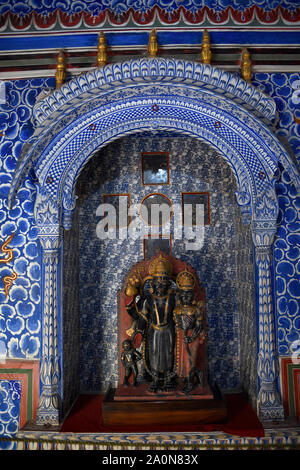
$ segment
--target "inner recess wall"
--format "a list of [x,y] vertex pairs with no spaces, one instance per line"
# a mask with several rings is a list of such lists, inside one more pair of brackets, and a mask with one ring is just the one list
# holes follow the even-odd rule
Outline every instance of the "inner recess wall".
[[[197,272],[200,282],[206,288],[209,370],[210,380],[217,383],[223,390],[240,388],[239,325],[237,290],[239,284],[236,253],[239,240],[237,236],[237,216],[235,199],[236,183],[230,168],[222,156],[206,144],[191,138],[161,135],[137,135],[120,139],[100,150],[84,169],[77,184],[78,205],[79,259],[80,371],[80,391],[104,391],[111,382],[114,386],[118,380],[117,359],[117,292],[131,266],[143,258],[143,239],[101,240],[96,236],[96,227],[101,218],[96,215],[97,208],[103,202],[103,194],[131,193],[131,204],[137,204],[148,194],[158,192],[165,194],[173,203],[181,204],[181,192],[210,192],[210,225],[205,226],[204,243],[200,250],[186,250],[185,240],[172,240],[172,255],[189,263]],[[141,179],[141,152],[169,152],[170,162],[170,185],[144,186]],[[248,241],[246,236],[243,243]]]

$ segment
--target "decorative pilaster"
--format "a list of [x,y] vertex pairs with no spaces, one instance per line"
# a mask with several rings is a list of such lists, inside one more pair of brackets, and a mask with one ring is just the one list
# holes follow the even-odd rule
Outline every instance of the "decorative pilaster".
[[60,232],[58,210],[56,205],[45,192],[41,192],[39,187],[35,205],[35,216],[39,229],[39,238],[41,243],[43,254],[43,302],[42,306],[43,324],[42,353],[40,369],[40,379],[42,387],[37,414],[36,424],[57,426],[59,423],[61,403],[61,399],[59,395],[59,386],[61,377],[59,356],[58,333],[58,272],[59,260]]
[[258,391],[259,389],[257,405],[259,418],[263,420],[280,420],[284,418],[284,412],[281,398],[277,389],[277,381],[279,374],[279,364],[276,343],[273,305],[272,284],[271,270],[272,262],[272,246],[277,229],[276,223],[278,210],[276,195],[273,189],[269,188],[257,202],[256,207],[256,217],[261,215],[261,219],[257,218],[253,221],[252,234],[255,247],[255,259],[257,275],[257,293],[258,297],[257,301],[258,319]]

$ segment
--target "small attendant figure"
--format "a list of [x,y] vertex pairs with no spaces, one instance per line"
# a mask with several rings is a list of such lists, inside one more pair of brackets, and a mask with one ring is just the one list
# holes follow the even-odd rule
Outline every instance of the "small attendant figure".
[[124,387],[129,385],[129,379],[132,373],[133,375],[133,385],[137,387],[137,379],[138,373],[137,362],[142,359],[142,354],[134,348],[130,339],[127,339],[122,342],[123,350],[121,356],[121,362],[125,369],[125,374],[123,383]]

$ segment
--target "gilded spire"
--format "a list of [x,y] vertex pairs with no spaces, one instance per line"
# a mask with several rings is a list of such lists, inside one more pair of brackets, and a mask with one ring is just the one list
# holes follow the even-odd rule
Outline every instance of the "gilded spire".
[[56,80],[56,89],[60,88],[64,83],[66,78],[66,69],[65,58],[63,50],[60,50],[58,55],[57,62],[56,72],[55,76]]
[[107,61],[106,40],[104,33],[101,30],[99,37],[98,43],[97,62],[98,67],[102,67],[102,66],[106,65]]
[[249,52],[245,47],[242,52],[241,61],[241,70],[242,78],[246,81],[250,83],[251,83],[251,75],[252,77],[251,66],[250,54]]
[[211,56],[212,56],[210,48],[210,39],[209,34],[206,29],[203,32],[202,44],[201,55],[202,63],[206,64],[210,64],[211,62]]
[[150,57],[152,58],[157,56],[158,49],[157,36],[156,31],[154,28],[150,34],[148,46],[148,50],[149,56]]

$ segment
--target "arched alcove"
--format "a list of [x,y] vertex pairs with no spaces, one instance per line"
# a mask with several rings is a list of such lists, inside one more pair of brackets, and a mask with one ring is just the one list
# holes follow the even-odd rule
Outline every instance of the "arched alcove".
[[[174,134],[150,133],[123,137],[105,147],[86,165],[77,182],[76,188],[77,202],[72,231],[64,231],[64,287],[65,291],[64,302],[64,360],[65,406],[73,400],[69,398],[68,383],[73,387],[72,397],[78,392],[105,391],[110,384],[116,385],[118,379],[117,370],[118,359],[117,344],[117,293],[130,267],[144,257],[143,236],[135,240],[128,239],[100,240],[95,232],[100,219],[96,210],[102,202],[105,194],[130,194],[131,204],[139,204],[146,195],[153,193],[163,193],[175,204],[181,205],[182,192],[204,192],[209,194],[210,208],[209,224],[205,226],[204,244],[196,250],[187,249],[184,239],[176,241],[171,225],[170,235],[173,255],[193,265],[207,294],[209,371],[212,383],[218,383],[223,390],[239,389],[246,386],[254,403],[256,402],[257,378],[255,371],[257,366],[255,318],[252,238],[250,228],[242,224],[240,211],[236,207],[235,201],[236,181],[229,166],[219,154],[207,144],[195,139]],[[141,171],[141,152],[169,152],[169,185],[143,185]]]
[[277,226],[278,204],[274,186],[279,161],[284,166],[297,187],[300,183],[297,171],[286,152],[271,130],[275,117],[275,102],[238,77],[210,66],[184,61],[160,59],[141,59],[96,69],[70,81],[37,103],[35,109],[36,129],[32,138],[23,149],[15,174],[9,198],[10,205],[24,176],[32,166],[38,179],[35,214],[44,256],[43,261],[44,290],[43,309],[43,350],[41,356],[41,377],[42,391],[38,413],[38,423],[57,423],[59,419],[59,404],[61,392],[61,362],[59,358],[62,308],[60,291],[62,228],[71,229],[76,203],[75,186],[81,171],[100,149],[116,139],[132,134],[150,132],[172,132],[204,141],[216,149],[228,163],[236,180],[236,200],[241,209],[244,222],[249,223],[255,251],[258,347],[257,353],[258,411],[262,419],[282,419],[283,411],[277,387],[278,367],[275,340],[272,296],[271,249]]

